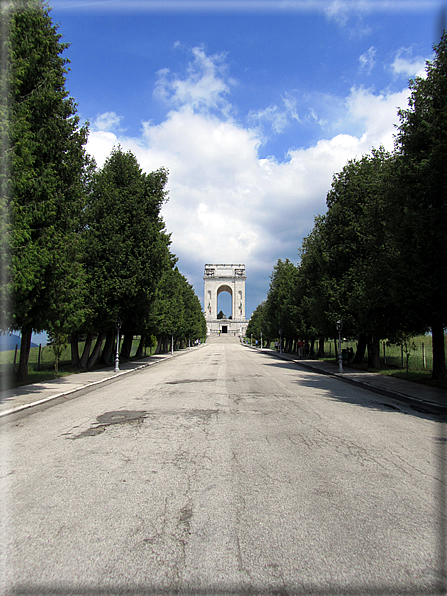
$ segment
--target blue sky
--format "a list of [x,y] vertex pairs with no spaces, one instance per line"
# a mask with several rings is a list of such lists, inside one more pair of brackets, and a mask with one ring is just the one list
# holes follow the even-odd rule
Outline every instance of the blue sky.
[[[367,153],[381,144],[392,150],[394,126],[398,122],[397,108],[407,106],[408,79],[423,74],[425,61],[432,56],[432,45],[438,40],[445,1],[417,0],[372,1],[276,0],[52,0],[52,18],[70,46],[65,55],[72,61],[66,87],[77,102],[79,117],[90,122],[88,149],[100,167],[114,145],[133,150],[144,170],[151,171],[162,166],[168,168],[170,199],[162,210],[181,272],[186,275],[203,302],[203,267],[205,263],[245,263],[247,274],[247,317],[266,296],[272,269],[278,258],[297,261],[302,238],[312,230],[314,216],[325,211],[325,200],[334,173],[341,170],[348,159]],[[218,306],[231,315],[228,295],[222,294]]]

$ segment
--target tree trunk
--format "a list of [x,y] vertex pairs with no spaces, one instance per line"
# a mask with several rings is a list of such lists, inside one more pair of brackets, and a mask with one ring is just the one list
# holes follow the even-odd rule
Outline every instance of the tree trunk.
[[80,369],[86,369],[88,360],[89,358],[91,346],[93,339],[93,335],[90,331],[87,335],[84,347],[83,353],[80,360],[79,365]]
[[338,338],[334,338],[335,354],[335,361],[338,362]]
[[159,338],[157,340],[157,345],[155,350],[155,354],[159,354],[161,353],[162,345],[162,340],[163,339]]
[[129,359],[131,354],[133,338],[133,333],[125,333],[124,336],[122,343],[120,355],[120,358],[127,359]]
[[32,334],[32,329],[28,328],[22,327],[21,332],[21,340],[20,357],[18,371],[17,376],[17,380],[20,382],[26,381],[28,377],[28,365],[30,350],[30,346]]
[[144,344],[145,342],[143,335],[140,340],[136,354],[136,357],[139,359],[143,357]]
[[74,368],[78,368],[80,360],[79,353],[78,343],[79,341],[79,336],[78,332],[74,332],[71,336],[70,340],[71,346],[71,367]]
[[101,355],[100,362],[105,365],[108,366],[112,364],[111,360],[112,356],[112,352],[115,345],[115,333],[111,330],[107,335],[103,350]]
[[444,327],[442,323],[436,322],[432,327],[432,340],[433,364],[432,379],[446,379],[447,375],[445,358],[444,331]]
[[313,357],[314,355],[315,338],[313,336],[311,339],[309,354],[310,357]]
[[375,369],[380,369],[380,341],[374,336],[370,336],[367,346],[368,350],[368,367]]
[[319,348],[317,356],[319,358],[324,358],[324,346],[325,338],[322,336],[320,336],[319,341]]
[[87,369],[90,370],[94,365],[98,359],[101,352],[102,345],[105,337],[105,333],[99,333],[93,351],[88,360],[87,365]]
[[362,364],[363,362],[367,344],[367,339],[366,335],[362,334],[361,334],[358,341],[357,346],[355,357],[354,356],[353,363],[356,364]]

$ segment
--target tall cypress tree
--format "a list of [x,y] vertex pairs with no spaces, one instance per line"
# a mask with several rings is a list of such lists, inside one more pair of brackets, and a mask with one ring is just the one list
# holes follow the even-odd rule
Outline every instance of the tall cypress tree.
[[9,109],[10,180],[9,211],[13,230],[10,243],[10,261],[8,271],[12,301],[11,327],[22,330],[21,355],[18,374],[19,380],[26,380],[31,332],[52,329],[59,333],[76,309],[76,288],[79,271],[77,256],[77,232],[78,218],[83,206],[83,174],[86,158],[84,147],[87,139],[87,126],[80,126],[75,104],[65,88],[68,59],[61,57],[68,44],[60,42],[61,37],[49,14],[49,8],[40,0],[15,1],[11,3],[8,17],[9,31],[7,46],[9,65],[7,80]]

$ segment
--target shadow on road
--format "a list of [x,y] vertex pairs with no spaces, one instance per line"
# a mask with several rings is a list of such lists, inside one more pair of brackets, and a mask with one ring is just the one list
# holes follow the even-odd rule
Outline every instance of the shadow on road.
[[325,392],[328,398],[361,407],[381,411],[387,411],[391,414],[397,412],[416,417],[436,421],[440,420],[440,415],[427,409],[424,405],[399,403],[392,399],[369,390],[363,387],[359,387],[345,382],[336,377],[320,372],[312,372],[296,363],[291,361],[278,360],[274,354],[264,353],[272,359],[265,366],[290,370],[295,370],[299,375],[295,382],[297,386],[302,386],[312,389]]

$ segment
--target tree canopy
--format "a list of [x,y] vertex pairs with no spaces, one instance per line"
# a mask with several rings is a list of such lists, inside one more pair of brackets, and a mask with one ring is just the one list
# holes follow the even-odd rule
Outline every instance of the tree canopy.
[[84,146],[87,139],[87,126],[80,126],[75,104],[65,88],[65,78],[68,60],[61,56],[67,45],[62,43],[49,15],[49,10],[44,3],[36,0],[10,3],[8,18],[9,34],[6,42],[10,68],[4,74],[1,87],[9,89],[1,98],[7,98],[7,110],[2,106],[2,118],[8,118],[8,132],[10,179],[6,203],[12,225],[9,243],[8,290],[12,297],[11,327],[21,330],[22,340],[19,378],[26,378],[29,348],[32,331],[59,327],[60,318],[75,318],[76,302],[70,292],[74,279],[79,276],[79,260],[73,257],[78,249],[77,229],[80,215],[84,206],[83,172],[87,160]]
[[433,337],[433,378],[446,378],[444,332],[447,322],[447,153],[447,36],[445,32],[435,49],[435,59],[426,65],[426,77],[410,81],[411,96],[408,109],[400,109],[394,153],[387,153],[381,147],[360,158],[349,161],[341,172],[334,174],[332,185],[327,195],[327,213],[316,218],[314,228],[304,240],[299,252],[301,260],[296,264],[279,259],[273,270],[267,300],[255,312],[249,326],[250,330],[257,330],[261,319],[263,328],[278,337],[280,327],[288,350],[295,349],[297,338],[313,339],[336,336],[336,320],[343,320],[343,331],[346,336],[359,338],[356,359],[360,361],[367,345],[369,365],[379,367],[379,339],[398,340],[406,335],[431,330]]
[[[175,267],[177,259],[170,251],[170,236],[161,217],[161,208],[167,197],[168,171],[162,167],[150,173],[143,172],[134,155],[116,146],[99,170],[85,151],[89,124],[80,125],[74,101],[65,89],[68,60],[62,56],[66,47],[51,19],[47,5],[40,0],[13,0],[6,15],[2,12],[2,33],[8,28],[8,35],[2,37],[2,55],[7,55],[7,68],[2,64],[1,79],[0,134],[3,168],[0,173],[2,229],[2,326],[20,330],[22,335],[19,371],[19,380],[26,379],[31,335],[33,331],[48,330],[56,355],[71,338],[73,366],[91,367],[99,357],[108,364],[115,339],[116,323],[120,318],[124,335],[121,355],[129,356],[134,334],[141,338],[139,351],[165,332],[167,322],[158,318],[160,329],[154,328],[154,312],[163,308],[158,301],[162,293],[164,301],[175,300],[177,305],[169,313],[172,320],[168,327],[180,338],[195,339],[204,335],[204,319],[200,306],[192,288]],[[81,336],[85,338],[84,353],[79,357],[77,345]],[[162,291],[165,281],[173,286],[172,293]],[[96,337],[95,348],[90,349]]]

